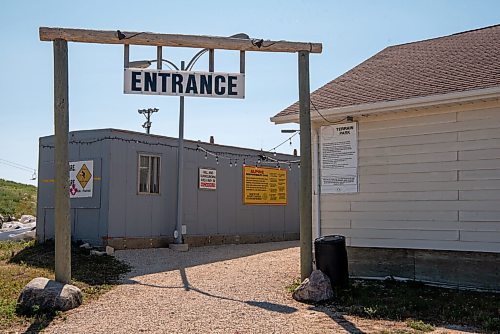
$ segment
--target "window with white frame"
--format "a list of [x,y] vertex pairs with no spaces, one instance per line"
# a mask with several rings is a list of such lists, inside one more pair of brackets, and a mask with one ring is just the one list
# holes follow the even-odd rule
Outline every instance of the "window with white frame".
[[141,194],[159,194],[160,168],[160,157],[152,155],[144,154],[139,154],[138,163],[138,192]]

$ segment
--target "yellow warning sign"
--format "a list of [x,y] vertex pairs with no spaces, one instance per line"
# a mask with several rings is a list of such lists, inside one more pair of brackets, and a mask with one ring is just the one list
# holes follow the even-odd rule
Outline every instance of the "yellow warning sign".
[[243,204],[250,204],[277,205],[287,205],[287,170],[285,169],[264,167],[244,166],[243,169]]
[[86,164],[83,164],[78,173],[76,177],[80,184],[81,184],[82,188],[85,188],[87,184],[91,179],[92,175],[88,168],[87,168]]

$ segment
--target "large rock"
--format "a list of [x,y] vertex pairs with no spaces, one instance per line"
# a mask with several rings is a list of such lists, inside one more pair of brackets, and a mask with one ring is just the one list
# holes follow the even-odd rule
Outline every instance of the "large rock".
[[329,277],[319,270],[316,270],[311,273],[311,275],[302,282],[295,290],[292,295],[294,299],[301,302],[312,303],[316,303],[330,299],[334,296]]
[[19,218],[19,222],[23,224],[32,223],[36,222],[36,217],[35,217],[31,215],[22,215],[20,219]]
[[20,311],[29,313],[37,309],[45,311],[54,311],[59,310],[64,311],[72,309],[82,304],[82,294],[79,288],[75,286],[61,283],[41,277],[37,277],[30,281],[23,289],[18,299],[18,307]]

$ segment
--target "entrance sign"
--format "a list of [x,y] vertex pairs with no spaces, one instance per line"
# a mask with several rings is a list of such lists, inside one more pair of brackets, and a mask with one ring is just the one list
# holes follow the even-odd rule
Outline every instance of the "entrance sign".
[[356,122],[334,125],[322,126],[320,130],[320,154],[321,164],[320,168],[321,178],[321,193],[353,193],[358,192],[358,149],[357,126]]
[[151,69],[143,69],[125,68],[124,73],[124,94],[131,94],[159,95],[180,96],[207,97],[236,98],[243,99],[245,91],[244,74],[240,73],[190,72],[192,71],[178,71]]
[[244,166],[243,169],[243,204],[250,204],[275,205],[287,205],[287,169],[271,168],[264,167]]
[[87,161],[69,162],[69,177],[70,181],[69,196],[71,198],[77,198],[92,197],[93,193],[93,182],[94,178],[93,171],[93,160]]
[[207,168],[199,168],[199,189],[201,189],[216,190],[216,171],[215,169]]

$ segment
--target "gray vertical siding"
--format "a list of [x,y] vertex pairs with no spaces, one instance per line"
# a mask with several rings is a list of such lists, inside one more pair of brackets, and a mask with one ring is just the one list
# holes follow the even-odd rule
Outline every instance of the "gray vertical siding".
[[[171,237],[175,228],[176,192],[177,139],[119,130],[105,129],[73,132],[70,136],[70,161],[94,160],[94,175],[102,179],[94,181],[94,197],[71,200],[73,238],[102,245],[103,240],[117,238],[150,238]],[[243,158],[237,155],[251,155],[256,157],[261,151],[197,142],[186,141],[183,192],[184,203],[183,223],[187,228],[187,236],[298,234],[299,226],[298,208],[299,172],[294,165],[288,176],[288,206],[272,206],[242,205],[242,168]],[[41,147],[53,143],[53,137],[42,137],[40,141],[38,220],[38,239],[44,240],[53,238],[53,149]],[[141,153],[161,156],[160,194],[137,194],[138,156]],[[217,169],[217,190],[198,190],[198,171],[200,167]],[[196,151],[197,145],[238,159],[238,167],[230,167],[228,160],[220,158],[217,165],[214,157],[205,158],[204,153]],[[298,157],[278,154],[277,158],[284,160],[294,160]]]

